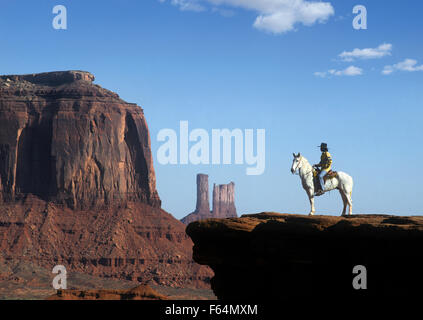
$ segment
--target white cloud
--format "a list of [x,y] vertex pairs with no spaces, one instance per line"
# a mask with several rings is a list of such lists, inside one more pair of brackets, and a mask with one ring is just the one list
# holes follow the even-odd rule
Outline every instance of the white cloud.
[[385,66],[382,72],[383,75],[388,75],[394,72],[394,70],[393,66]]
[[392,44],[389,44],[386,43],[382,44],[376,48],[369,48],[361,49],[355,48],[354,50],[349,52],[347,51],[342,52],[339,56],[340,57],[345,61],[352,61],[356,59],[376,59],[391,55],[392,48]]
[[316,72],[313,74],[317,77],[325,78],[327,74],[327,72]]
[[350,66],[343,70],[340,70],[332,69],[326,72],[316,72],[313,74],[317,77],[319,77],[324,78],[328,76],[358,76],[363,74],[363,69],[354,66]]
[[[318,23],[323,23],[327,21],[330,16],[334,15],[334,9],[329,2],[298,0],[170,0],[171,4],[178,6],[183,10],[190,10],[201,11],[205,9],[207,3],[215,7],[240,8],[257,12],[258,15],[253,25],[257,29],[277,34],[281,34],[293,30],[297,24],[302,24],[308,26]],[[158,0],[164,2],[167,0]]]
[[423,71],[423,65],[417,65],[418,63],[416,60],[412,59],[406,59],[403,61],[393,65],[389,65],[385,66],[381,74],[388,75],[396,71],[401,71],[412,72]]
[[[170,3],[175,6],[179,7],[181,11],[195,11],[199,12],[207,10],[206,9],[206,7],[201,4],[199,0],[170,0]],[[159,2],[163,3],[167,1],[165,0],[159,0]]]
[[211,11],[219,14],[224,17],[229,18],[234,16],[235,14],[236,13],[232,10],[222,8],[214,7],[213,7]]

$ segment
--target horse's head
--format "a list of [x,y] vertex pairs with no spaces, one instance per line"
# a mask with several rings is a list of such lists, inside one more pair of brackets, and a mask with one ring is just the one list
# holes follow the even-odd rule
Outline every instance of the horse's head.
[[301,168],[302,164],[302,157],[300,153],[299,152],[297,156],[294,152],[293,155],[294,157],[293,162],[291,169],[292,174],[296,174],[294,173]]

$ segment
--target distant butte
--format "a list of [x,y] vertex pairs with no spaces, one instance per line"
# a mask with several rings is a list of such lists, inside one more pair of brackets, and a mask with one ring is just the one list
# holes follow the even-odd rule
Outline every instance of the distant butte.
[[233,182],[228,184],[218,185],[214,184],[213,191],[213,197],[212,201],[213,205],[212,211],[210,211],[209,196],[209,192],[208,175],[202,174],[197,174],[197,199],[195,211],[182,219],[180,220],[187,225],[192,222],[212,218],[237,218],[237,213],[235,205],[235,183]]

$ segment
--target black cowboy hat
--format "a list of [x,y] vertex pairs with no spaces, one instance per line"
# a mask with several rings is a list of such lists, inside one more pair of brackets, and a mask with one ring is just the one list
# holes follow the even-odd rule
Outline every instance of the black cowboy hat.
[[320,147],[319,145],[318,147],[322,149],[326,149],[327,151],[328,147],[326,143],[321,143]]

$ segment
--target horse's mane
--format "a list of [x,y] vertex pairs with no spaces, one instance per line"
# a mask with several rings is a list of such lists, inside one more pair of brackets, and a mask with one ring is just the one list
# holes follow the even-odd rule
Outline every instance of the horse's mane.
[[305,157],[301,155],[302,160],[306,162],[305,163],[310,165],[309,161],[308,161],[306,157],[305,159]]

